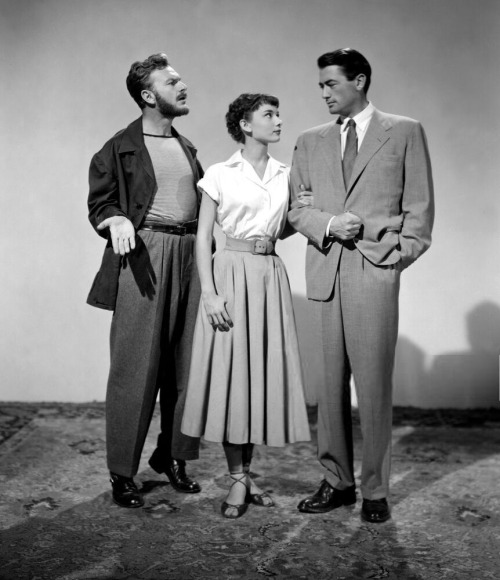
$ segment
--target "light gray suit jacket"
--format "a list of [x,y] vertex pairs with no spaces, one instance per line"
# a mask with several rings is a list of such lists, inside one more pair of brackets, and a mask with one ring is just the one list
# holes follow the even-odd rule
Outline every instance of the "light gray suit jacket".
[[[332,122],[308,130],[299,137],[295,148],[291,172],[291,187],[292,201],[288,219],[291,225],[309,239],[306,256],[307,298],[326,301],[331,295],[342,247],[342,243],[326,236],[326,228],[331,217],[349,211],[360,217],[364,225],[355,243],[359,251],[373,264],[383,266],[399,263],[398,267],[405,268],[413,262],[430,246],[434,212],[432,173],[426,138],[421,124],[413,119],[384,113],[375,110],[358,153],[347,190],[344,184],[342,169],[340,127],[336,118]],[[301,185],[313,192],[314,206],[302,206],[295,201]]]

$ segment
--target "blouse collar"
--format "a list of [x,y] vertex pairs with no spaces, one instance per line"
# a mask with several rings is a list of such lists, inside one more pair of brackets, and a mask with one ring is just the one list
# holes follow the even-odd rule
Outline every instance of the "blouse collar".
[[254,176],[261,184],[266,183],[272,179],[277,175],[287,169],[287,165],[277,160],[268,154],[268,162],[263,180],[260,180],[251,164],[242,157],[242,150],[237,150],[224,164],[229,167],[239,168],[243,171],[250,177]]

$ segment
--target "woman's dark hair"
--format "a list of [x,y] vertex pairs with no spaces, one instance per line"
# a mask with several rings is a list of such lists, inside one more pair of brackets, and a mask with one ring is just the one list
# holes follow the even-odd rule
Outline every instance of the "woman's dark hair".
[[137,61],[132,64],[126,80],[128,90],[131,96],[141,109],[145,108],[146,104],[142,98],[141,93],[144,89],[150,89],[150,84],[149,80],[151,73],[155,70],[161,70],[167,68],[169,65],[167,54],[163,53],[159,53],[150,56],[143,61]]
[[226,125],[229,133],[236,142],[241,143],[245,143],[245,136],[240,126],[240,121],[243,119],[250,121],[252,113],[259,109],[260,105],[267,104],[275,107],[279,107],[279,100],[275,97],[271,95],[258,93],[257,94],[245,93],[235,99],[229,106],[228,112],[226,114]]
[[371,67],[368,61],[362,54],[355,50],[350,48],[345,48],[326,53],[319,57],[317,63],[320,69],[335,65],[340,67],[348,80],[352,81],[358,74],[364,74],[366,78],[364,89],[365,94],[367,94],[371,81]]

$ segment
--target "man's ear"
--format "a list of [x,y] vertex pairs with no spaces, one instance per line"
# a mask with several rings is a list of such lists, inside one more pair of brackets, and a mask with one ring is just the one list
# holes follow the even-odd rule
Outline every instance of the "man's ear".
[[150,106],[154,106],[156,103],[156,98],[153,92],[145,89],[141,91],[141,95],[142,99],[146,102],[146,104]]
[[366,82],[366,75],[362,73],[360,73],[356,78],[356,90],[360,91],[364,90],[364,89]]

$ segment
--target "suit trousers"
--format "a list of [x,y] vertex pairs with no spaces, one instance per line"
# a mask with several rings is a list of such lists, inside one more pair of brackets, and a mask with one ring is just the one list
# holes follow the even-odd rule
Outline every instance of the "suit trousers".
[[161,432],[154,455],[156,465],[171,458],[186,460],[198,458],[199,439],[183,435],[180,430],[189,371],[193,333],[200,297],[200,285],[194,256],[195,234],[181,236],[152,231],[139,230],[136,237],[136,247],[123,261],[119,279],[117,302],[111,325],[110,343],[111,359],[106,401],[106,421],[107,457],[109,470],[122,476],[131,477],[137,473],[145,440],[150,424],[158,392],[160,392]]
[[392,406],[392,377],[398,329],[398,301],[400,282],[400,271],[394,266],[375,266],[358,251],[353,242],[346,242],[343,247],[331,299],[324,302],[312,301],[315,328],[320,332],[324,355],[325,381],[318,391],[318,458],[326,470],[325,478],[334,488],[343,489],[354,485],[353,445],[350,384],[351,372],[354,378],[358,402],[363,441],[362,452],[361,492],[365,499],[378,499],[388,496],[391,452]]

